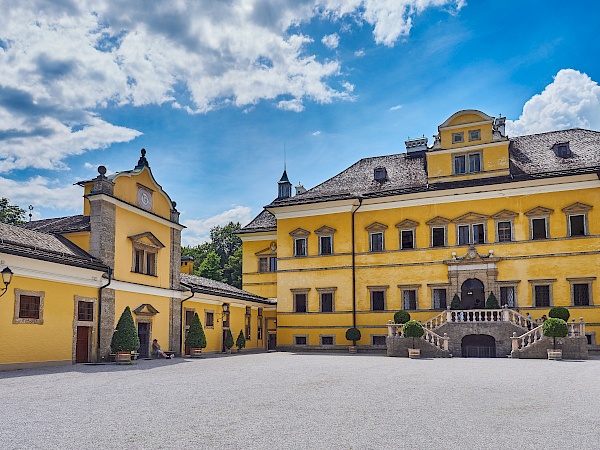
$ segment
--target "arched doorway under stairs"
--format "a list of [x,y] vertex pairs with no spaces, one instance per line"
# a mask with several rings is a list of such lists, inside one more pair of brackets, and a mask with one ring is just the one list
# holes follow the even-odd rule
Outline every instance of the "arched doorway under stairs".
[[467,335],[462,338],[461,345],[461,349],[462,357],[491,358],[496,358],[496,342],[494,336],[479,334],[473,334],[471,335]]

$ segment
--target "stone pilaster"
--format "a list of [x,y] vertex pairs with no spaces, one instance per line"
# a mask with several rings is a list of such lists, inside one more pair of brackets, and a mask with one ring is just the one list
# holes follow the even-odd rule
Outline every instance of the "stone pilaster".
[[115,246],[116,206],[104,200],[90,196],[88,199],[90,203],[90,254],[95,257],[101,259],[103,263],[114,269]]
[[179,353],[180,348],[182,324],[182,317],[181,300],[178,298],[171,298],[170,302],[169,339],[169,350]]
[[115,325],[115,290],[108,288],[102,289],[102,298],[100,308],[100,321],[99,325],[100,331],[100,347],[98,353],[98,361],[108,361],[108,357],[111,352],[110,346]]

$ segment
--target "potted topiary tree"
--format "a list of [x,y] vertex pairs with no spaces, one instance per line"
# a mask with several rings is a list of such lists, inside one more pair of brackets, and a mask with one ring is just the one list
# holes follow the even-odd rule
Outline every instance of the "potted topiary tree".
[[402,333],[405,338],[412,338],[412,348],[408,350],[409,358],[420,358],[420,348],[418,349],[415,348],[415,338],[421,338],[424,334],[424,330],[422,325],[418,321],[414,320],[410,320],[403,325]]
[[397,311],[394,315],[394,323],[399,324],[404,324],[411,320],[409,319],[411,318],[410,313],[404,310],[399,310],[401,311]]
[[564,320],[566,323],[570,317],[570,313],[567,308],[559,306],[552,307],[548,314],[550,318],[558,318]]
[[352,346],[349,346],[349,353],[357,353],[357,349],[356,342],[360,340],[361,338],[361,333],[359,329],[354,327],[350,328],[346,331],[346,339],[353,342]]
[[190,356],[193,358],[199,358],[201,355],[202,349],[206,347],[207,345],[206,337],[201,323],[199,317],[196,312],[193,317],[187,334],[185,340],[185,346],[190,348]]
[[488,309],[499,309],[500,307],[499,303],[493,292],[490,292],[490,293],[485,303],[485,308]]
[[234,343],[233,337],[231,332],[228,328],[225,333],[224,345],[226,349],[226,353],[231,353],[231,348],[233,347]]
[[562,349],[556,349],[556,337],[565,337],[568,333],[568,327],[566,321],[562,319],[558,318],[549,318],[542,324],[542,329],[544,336],[551,337],[553,338],[553,349],[548,349],[548,359],[553,360],[558,360],[562,359]]
[[115,361],[118,364],[131,364],[131,352],[140,348],[140,341],[129,306],[127,306],[123,312],[112,335],[111,344],[111,351],[116,354]]
[[452,299],[450,306],[450,309],[453,310],[458,310],[462,309],[461,299],[457,293],[456,292]]
[[240,332],[237,338],[236,342],[236,346],[238,350],[238,354],[242,349],[245,348],[246,342],[245,337],[242,330],[240,330]]

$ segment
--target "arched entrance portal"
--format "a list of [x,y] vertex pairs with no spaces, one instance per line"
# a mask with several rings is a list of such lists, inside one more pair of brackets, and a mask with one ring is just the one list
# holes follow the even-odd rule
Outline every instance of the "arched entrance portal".
[[484,308],[485,300],[484,284],[478,279],[474,278],[471,278],[462,283],[461,290],[461,304],[464,309],[480,309]]
[[492,358],[496,358],[496,343],[494,337],[487,335],[478,335],[475,334],[464,336],[461,342],[461,349],[462,357]]

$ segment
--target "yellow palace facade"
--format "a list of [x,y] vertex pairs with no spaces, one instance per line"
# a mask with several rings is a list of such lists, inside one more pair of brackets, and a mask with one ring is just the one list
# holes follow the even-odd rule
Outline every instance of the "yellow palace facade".
[[230,286],[191,274],[191,262],[181,258],[181,226],[176,205],[153,177],[143,149],[136,168],[107,176],[105,167],[100,166],[95,179],[79,182],[83,192],[83,207],[80,215],[29,222],[23,226],[0,225],[0,271],[11,272],[10,282],[1,284],[0,296],[0,370],[38,366],[109,361],[112,332],[125,307],[131,309],[140,340],[139,358],[150,357],[152,340],[157,339],[163,350],[185,355],[184,338],[194,313],[198,313],[207,337],[206,352],[222,352],[224,335],[229,329],[235,337],[243,330],[247,349],[266,349],[275,336],[275,305],[273,301]]
[[405,153],[363,159],[309,191],[299,186],[294,196],[286,172],[279,182],[279,196],[239,233],[243,243],[243,289],[277,301],[277,346],[284,349],[337,348],[351,344],[345,338],[346,330],[355,325],[361,332],[360,348],[385,348],[388,322],[396,310],[408,310],[413,318],[425,322],[446,309],[457,293],[463,309],[481,309],[491,292],[502,305],[540,319],[553,306],[568,306],[573,319],[584,318],[589,348],[596,346],[596,334],[600,329],[600,289],[597,278],[600,256],[600,132],[576,129],[509,138],[505,131],[505,119],[491,117],[477,110],[458,111],[439,126],[431,147],[425,138],[407,140]]

